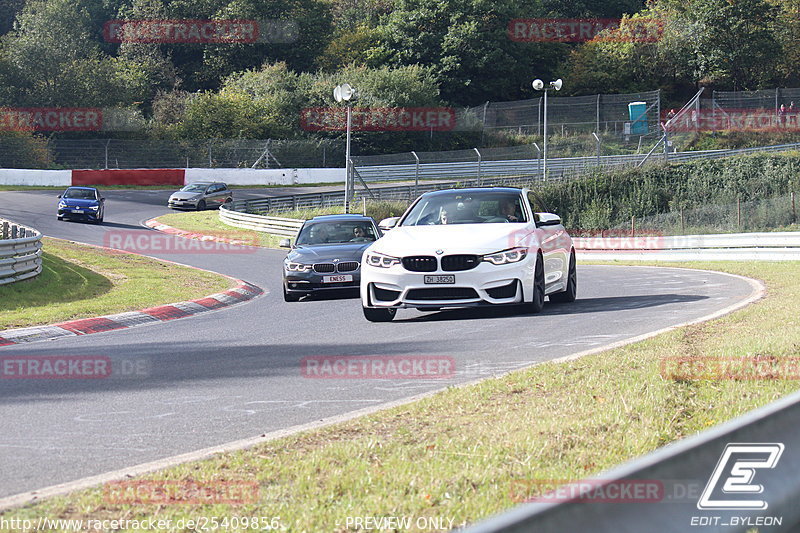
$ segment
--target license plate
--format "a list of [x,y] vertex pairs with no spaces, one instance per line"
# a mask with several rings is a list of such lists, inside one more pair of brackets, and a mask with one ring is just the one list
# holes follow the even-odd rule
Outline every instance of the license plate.
[[353,275],[331,275],[329,276],[323,276],[323,283],[332,283],[349,282],[353,282]]
[[75,214],[82,214],[83,212],[83,210],[77,209],[72,209],[71,212]]
[[455,284],[455,275],[425,275],[424,278],[424,284]]

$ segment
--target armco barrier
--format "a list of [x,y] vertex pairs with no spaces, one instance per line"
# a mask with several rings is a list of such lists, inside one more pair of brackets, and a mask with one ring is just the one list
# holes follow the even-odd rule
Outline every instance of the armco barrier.
[[[464,533],[496,533],[635,532],[684,533],[691,531],[707,533],[752,531],[795,532],[800,521],[800,479],[797,475],[800,467],[800,393],[795,393],[774,403],[704,432],[669,445],[578,485],[587,489],[561,490],[567,494],[581,494],[575,499],[550,499],[551,503],[526,503],[464,530]],[[759,444],[775,448],[777,443],[785,446],[777,463],[768,468],[763,462],[762,454],[753,457],[755,462],[746,463],[741,455],[739,463],[727,462],[718,485],[722,486],[728,478],[737,487],[756,482],[746,494],[727,493],[730,500],[757,500],[767,504],[760,508],[700,509],[700,497],[723,461],[728,444]],[[662,488],[656,499],[610,503],[590,500],[595,487],[635,485],[644,482]],[[763,523],[778,517],[781,523],[761,530],[754,527],[760,519]],[[741,479],[731,472],[731,467],[740,468]],[[744,483],[734,483],[747,478]]]
[[238,212],[222,206],[219,211],[219,219],[224,223],[231,226],[258,231],[285,237],[294,238],[302,225],[304,221],[296,219],[263,216]]
[[7,284],[34,277],[42,272],[41,243],[42,234],[37,230],[2,219],[0,219],[0,285]]

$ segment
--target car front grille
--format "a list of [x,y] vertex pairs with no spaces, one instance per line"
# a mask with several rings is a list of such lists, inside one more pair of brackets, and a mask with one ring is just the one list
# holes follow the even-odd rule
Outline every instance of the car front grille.
[[409,256],[402,259],[403,266],[406,270],[414,272],[433,272],[437,270],[437,261],[435,257],[429,256]]
[[419,301],[430,300],[465,300],[478,298],[478,295],[474,289],[470,288],[446,287],[440,287],[438,288],[432,288],[412,289],[408,291],[406,299]]
[[474,269],[480,262],[480,257],[476,255],[449,255],[443,257],[441,260],[441,266],[443,271],[464,271]]
[[337,265],[337,272],[353,272],[359,268],[359,263],[354,261],[349,262],[342,262]]
[[335,270],[335,265],[332,263],[318,263],[313,265],[313,270],[318,273],[333,273]]

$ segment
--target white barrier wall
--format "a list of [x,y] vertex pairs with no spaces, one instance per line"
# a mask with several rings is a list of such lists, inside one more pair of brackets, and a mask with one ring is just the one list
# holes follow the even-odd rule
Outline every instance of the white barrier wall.
[[190,168],[185,170],[185,183],[190,183],[198,181],[221,181],[231,185],[285,185],[344,182],[345,169],[340,168],[288,169],[239,169],[217,168]]
[[62,186],[66,187],[72,184],[72,170],[42,170],[20,169],[0,169],[0,185],[52,186]]

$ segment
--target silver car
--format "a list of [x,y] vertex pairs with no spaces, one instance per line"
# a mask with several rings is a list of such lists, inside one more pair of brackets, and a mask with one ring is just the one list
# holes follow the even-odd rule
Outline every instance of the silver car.
[[207,208],[217,208],[233,201],[233,193],[224,182],[199,181],[187,185],[170,196],[168,203],[168,207],[173,208],[177,208],[203,210]]

